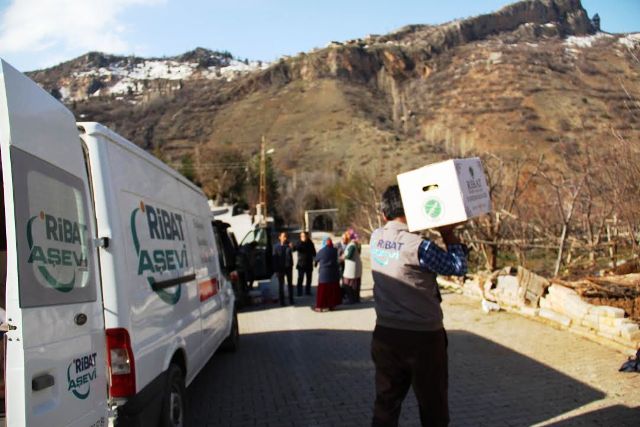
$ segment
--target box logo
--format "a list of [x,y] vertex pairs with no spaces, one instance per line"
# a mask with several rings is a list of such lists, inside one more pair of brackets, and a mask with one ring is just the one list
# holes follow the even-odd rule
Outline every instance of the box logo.
[[[134,248],[137,254],[138,262],[137,275],[146,277],[148,283],[161,299],[168,304],[176,304],[181,296],[181,284],[176,285],[174,289],[154,289],[156,280],[152,275],[169,271],[175,271],[189,267],[189,261],[187,252],[183,227],[183,218],[181,214],[157,207],[146,205],[141,201],[138,207],[131,212],[130,221]],[[152,245],[152,247],[142,247],[140,240],[140,235],[145,235],[145,241]]]
[[484,190],[483,181],[481,177],[476,178],[474,170],[472,166],[469,166],[469,174],[470,172],[471,179],[466,181],[467,190],[471,193],[475,193]]
[[434,221],[438,219],[442,216],[444,210],[441,202],[438,198],[432,197],[427,199],[423,206],[424,212],[428,220]]
[[35,267],[37,279],[43,284],[63,293],[68,293],[79,283],[82,288],[88,279],[88,251],[87,226],[74,220],[48,214],[42,211],[37,215],[32,217],[28,220],[26,228],[27,241],[29,249],[29,256],[27,262]]
[[96,361],[97,353],[89,353],[89,354],[73,359],[69,365],[67,371],[68,389],[76,398],[83,400],[87,399],[90,394],[91,388],[91,382],[97,378],[97,369]]

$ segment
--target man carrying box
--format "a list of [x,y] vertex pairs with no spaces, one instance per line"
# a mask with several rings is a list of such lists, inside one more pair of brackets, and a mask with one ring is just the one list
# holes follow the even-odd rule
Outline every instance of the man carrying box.
[[370,241],[375,304],[377,318],[371,346],[372,357],[376,370],[375,378],[376,396],[372,426],[397,426],[402,402],[412,385],[419,405],[422,426],[446,426],[449,422],[448,393],[447,337],[443,325],[443,314],[440,306],[441,298],[436,279],[437,274],[463,276],[467,271],[466,248],[453,233],[454,224],[437,228],[447,246],[446,252],[431,241],[409,232],[399,187],[395,185],[387,188],[382,197],[381,210],[386,222],[385,226],[374,231]]

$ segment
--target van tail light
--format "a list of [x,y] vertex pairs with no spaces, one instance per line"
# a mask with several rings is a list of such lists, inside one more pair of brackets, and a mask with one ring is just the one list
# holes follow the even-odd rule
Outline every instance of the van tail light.
[[239,281],[239,275],[237,271],[235,270],[231,272],[229,276],[230,276],[230,281],[231,279],[232,283],[238,283]]
[[114,398],[121,397],[129,397],[134,395],[136,391],[135,372],[135,363],[129,335],[127,330],[123,328],[106,329],[108,362],[110,389],[110,396]]

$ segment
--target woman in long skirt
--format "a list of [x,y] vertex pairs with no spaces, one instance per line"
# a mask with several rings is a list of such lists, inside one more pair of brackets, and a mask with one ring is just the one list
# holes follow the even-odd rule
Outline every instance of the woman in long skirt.
[[360,246],[357,242],[357,235],[353,229],[349,229],[344,235],[343,242],[346,244],[343,255],[341,257],[344,262],[344,269],[342,275],[342,281],[344,293],[347,298],[348,305],[360,302],[360,293],[362,270],[362,264],[360,256]]
[[341,303],[341,294],[339,282],[340,276],[337,251],[330,238],[323,239],[323,246],[316,255],[315,260],[315,264],[319,266],[318,275],[318,287],[316,295],[316,305],[314,310],[318,312],[332,310]]

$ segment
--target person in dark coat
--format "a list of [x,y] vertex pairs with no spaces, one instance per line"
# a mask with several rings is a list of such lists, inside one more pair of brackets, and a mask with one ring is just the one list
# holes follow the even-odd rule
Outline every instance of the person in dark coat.
[[281,307],[285,305],[284,284],[286,278],[287,282],[289,301],[292,306],[294,302],[292,277],[293,259],[291,245],[288,240],[287,233],[281,232],[279,236],[279,242],[273,247],[273,271],[277,274],[279,286],[279,298]]
[[297,281],[297,295],[302,297],[303,285],[303,280],[306,275],[306,287],[305,291],[306,295],[311,295],[311,287],[314,259],[316,255],[316,249],[309,237],[309,233],[305,231],[300,233],[300,240],[297,245],[294,246],[293,250],[297,252],[297,261],[296,268],[298,272]]
[[340,276],[337,251],[330,238],[323,239],[323,246],[317,254],[315,258],[316,265],[319,265],[318,276],[318,287],[316,297],[316,307],[313,309],[318,312],[332,310],[341,302],[341,294],[339,282]]

